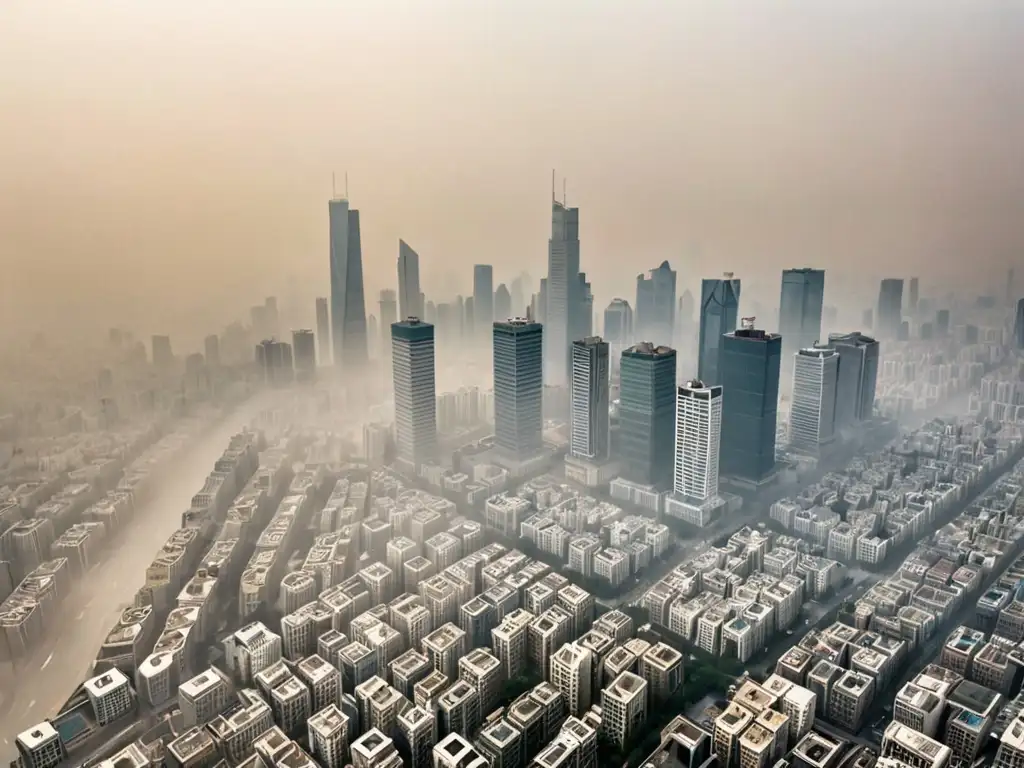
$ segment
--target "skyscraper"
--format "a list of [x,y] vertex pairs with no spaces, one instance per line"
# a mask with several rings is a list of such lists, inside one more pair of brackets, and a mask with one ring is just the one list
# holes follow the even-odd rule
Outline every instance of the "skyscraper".
[[316,368],[316,350],[313,330],[303,329],[292,331],[292,341],[295,375],[297,380],[301,382],[309,382],[314,379]]
[[936,332],[939,337],[943,338],[949,335],[950,325],[950,309],[939,309],[936,313]]
[[552,203],[552,229],[548,252],[548,273],[546,281],[542,286],[544,313],[543,317],[545,349],[544,356],[545,382],[557,386],[566,386],[569,378],[568,370],[571,344],[574,333],[574,319],[578,317],[578,305],[580,261],[579,218],[578,208],[569,208],[555,199]]
[[609,345],[599,337],[589,337],[573,342],[570,423],[570,456],[593,461],[602,461],[608,458],[609,446],[609,390],[610,384]]
[[614,298],[605,310],[603,332],[605,340],[612,345],[620,345],[624,346],[631,345],[634,337],[633,332],[634,322],[633,311],[628,301],[620,298]]
[[578,276],[578,291],[573,320],[570,328],[571,334],[570,339],[575,340],[593,335],[593,298],[591,290],[591,284],[587,279],[586,273],[580,272]]
[[791,449],[797,453],[813,457],[818,456],[821,446],[831,442],[835,435],[835,412],[839,357],[835,349],[824,348],[809,348],[797,352],[795,356],[794,383],[790,414],[789,443]]
[[474,324],[480,334],[484,334],[494,321],[494,304],[493,269],[491,265],[485,264],[476,264],[474,268],[473,278],[474,294]]
[[153,335],[151,339],[151,349],[152,361],[155,368],[162,372],[167,372],[174,366],[174,359],[170,337],[165,335]]
[[701,505],[717,498],[718,494],[721,428],[722,428],[723,388],[719,386],[708,387],[698,380],[692,380],[677,389],[676,399],[673,492],[676,497],[695,505]]
[[220,356],[220,340],[218,335],[212,334],[205,337],[204,342],[204,351],[206,363],[209,367],[214,369],[219,367],[221,363]]
[[[779,325],[779,331],[782,337],[783,354],[790,357],[798,350],[810,347],[820,340],[822,319],[825,274],[824,270],[808,268],[787,269],[782,272]],[[787,387],[790,382],[787,376],[785,383]]]
[[892,340],[898,338],[902,317],[903,280],[890,278],[881,280],[877,312],[876,325],[877,334],[880,338]]
[[391,324],[391,339],[395,411],[396,451],[398,458],[414,466],[436,459],[437,445],[434,326],[415,318]]
[[721,361],[721,379],[725,394],[722,410],[721,450],[720,473],[742,485],[757,486],[774,477],[778,395],[782,354],[782,339],[779,335],[755,329],[751,320],[734,332],[725,335]]
[[348,200],[335,198],[329,202],[331,300],[331,315],[333,351],[333,358],[335,365],[362,367],[367,361],[367,333],[361,250],[359,211],[350,208]]
[[[508,319],[514,316],[512,300],[511,295],[506,285],[503,283],[499,285],[494,294],[494,319],[500,321]],[[522,307],[517,311],[521,312],[525,309]]]
[[919,279],[916,277],[911,277],[909,283],[908,308],[909,314],[913,315],[917,312],[919,297]]
[[511,319],[493,324],[493,370],[495,425],[495,442],[498,449],[510,457],[521,460],[535,457],[542,452],[543,348],[543,326],[530,320]]
[[672,270],[668,262],[664,261],[660,266],[650,271],[647,276],[641,274],[637,276],[636,299],[636,322],[637,336],[641,338],[652,339],[653,343],[669,345],[674,341],[676,301],[676,272]]
[[630,482],[642,485],[652,485],[667,490],[672,482],[673,463],[676,353],[672,348],[642,342],[624,351],[621,358],[618,456],[622,467],[622,476]]
[[381,322],[381,328],[385,330],[382,336],[382,356],[386,366],[392,361],[391,344],[392,335],[390,329],[392,324],[399,321],[396,294],[394,290],[385,289],[380,291],[378,304]]
[[1024,349],[1024,298],[1017,301],[1015,321],[1015,341],[1017,349]]
[[[513,280],[510,287],[510,295],[512,306],[512,314],[509,316],[525,316],[526,307],[531,298],[529,289],[530,283],[530,276],[524,272]],[[501,320],[500,315],[497,319]]]
[[274,386],[282,386],[291,382],[294,377],[292,347],[287,343],[268,339],[255,346],[255,361],[265,383]]
[[699,348],[698,355],[698,378],[708,386],[720,384],[720,359],[724,335],[736,329],[741,287],[741,281],[733,277],[732,273],[726,273],[722,279],[703,279],[702,284],[702,296],[700,310]]
[[331,357],[331,348],[330,321],[328,299],[325,297],[318,297],[315,302],[316,312],[317,333],[319,350],[319,361],[320,365],[326,365],[330,363]]
[[857,331],[847,334],[830,334],[827,345],[838,352],[840,358],[838,371],[835,420],[837,427],[847,426],[857,421],[869,420],[873,417],[875,394],[879,363],[879,342]]
[[[401,321],[413,316],[424,320],[424,314],[421,297],[418,254],[405,241],[400,239],[397,265],[398,279],[398,302]],[[382,327],[389,327],[385,324],[386,318],[381,314]]]

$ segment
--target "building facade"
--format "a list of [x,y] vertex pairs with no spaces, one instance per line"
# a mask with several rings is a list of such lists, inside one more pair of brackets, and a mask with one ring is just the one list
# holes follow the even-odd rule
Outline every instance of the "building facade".
[[721,383],[720,361],[724,334],[736,330],[741,287],[740,280],[733,277],[731,273],[727,273],[722,279],[703,279],[699,323],[698,378],[708,385],[716,385]]

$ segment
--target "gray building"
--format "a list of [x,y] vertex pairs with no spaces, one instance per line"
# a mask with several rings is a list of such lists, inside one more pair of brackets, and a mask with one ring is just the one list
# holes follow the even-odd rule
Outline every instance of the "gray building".
[[[397,265],[398,281],[398,307],[400,314],[391,323],[398,319],[404,320],[410,317],[424,319],[424,310],[420,286],[419,267],[419,255],[405,241],[400,239]],[[388,323],[382,311],[381,316],[382,327],[387,327]]]
[[674,339],[676,300],[676,272],[672,270],[668,262],[664,261],[660,266],[650,271],[646,276],[642,274],[637,276],[636,297],[636,330],[638,338],[649,339],[656,344],[672,345]]
[[391,324],[391,338],[395,412],[396,449],[398,458],[415,466],[437,459],[436,389],[435,377],[434,326],[414,318]]
[[878,336],[884,339],[897,339],[902,322],[902,308],[904,280],[891,278],[881,280],[875,327]]
[[703,279],[702,284],[702,295],[700,309],[700,319],[698,361],[698,378],[708,386],[720,384],[720,361],[724,335],[735,330],[737,325],[741,285],[740,280],[733,278],[732,273],[726,273],[722,279]]
[[496,289],[494,295],[494,319],[498,321],[506,320],[513,316],[512,305],[512,298],[508,288],[503,282]]
[[1024,297],[1018,301],[1016,306],[1015,323],[1014,336],[1017,349],[1024,349]]
[[778,335],[753,328],[751,324],[724,336],[721,363],[721,380],[725,392],[722,411],[720,474],[740,484],[758,486],[775,475],[775,456],[778,397],[782,354],[782,338]]
[[495,319],[494,314],[494,304],[493,269],[491,265],[477,263],[474,267],[473,279],[474,293],[473,297],[474,303],[474,326],[482,335]]
[[609,345],[599,337],[591,337],[572,342],[572,365],[570,423],[570,453],[573,457],[596,461],[608,459],[610,426],[609,405],[610,372],[609,357]]
[[314,379],[316,370],[316,350],[314,332],[308,329],[300,329],[292,331],[292,345],[296,380],[303,382],[309,382]]
[[632,308],[627,300],[615,297],[604,311],[603,324],[603,337],[609,344],[619,346],[632,345],[634,337],[634,314]]
[[[814,346],[821,338],[821,331],[825,275],[824,270],[808,268],[786,269],[782,274],[780,303],[779,328],[782,337],[783,353],[788,359],[798,350]],[[787,370],[786,387],[791,383],[789,376],[792,370]]]
[[670,348],[643,342],[622,352],[620,371],[620,388],[619,427],[617,457],[621,463],[623,477],[630,482],[667,489],[671,488],[674,464],[675,398],[676,351]]
[[367,332],[361,249],[359,211],[350,208],[348,199],[334,199],[329,202],[331,302],[333,357],[335,365],[362,367],[367,361]]
[[836,405],[836,425],[840,428],[860,421],[869,420],[873,417],[875,394],[879,363],[879,343],[874,339],[857,331],[847,334],[829,334],[828,346],[837,351],[840,357],[838,373]]
[[325,297],[318,297],[315,302],[316,312],[316,331],[318,339],[319,365],[326,365],[330,363],[331,357],[331,349],[330,320],[328,299]]
[[579,278],[580,267],[579,208],[568,208],[563,203],[552,200],[552,228],[548,251],[548,272],[546,280],[542,285],[544,296],[544,363],[545,383],[557,386],[567,386],[569,379],[570,343],[577,337],[574,326],[579,314],[580,293],[581,285]]
[[518,459],[534,458],[542,451],[543,349],[544,330],[540,324],[527,319],[518,318],[493,323],[493,370],[495,425],[495,443],[501,452]]

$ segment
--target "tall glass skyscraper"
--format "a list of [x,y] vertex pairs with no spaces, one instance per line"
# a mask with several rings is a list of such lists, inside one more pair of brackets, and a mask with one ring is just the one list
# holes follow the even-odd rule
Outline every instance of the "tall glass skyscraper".
[[576,331],[574,327],[579,315],[578,309],[580,288],[579,274],[580,270],[579,208],[569,208],[557,201],[552,202],[552,229],[548,251],[548,271],[546,282],[541,284],[544,295],[544,362],[546,383],[557,386],[567,386],[569,378],[570,346]]
[[741,284],[739,279],[733,278],[732,273],[727,273],[722,279],[703,279],[702,284],[702,295],[700,309],[699,347],[698,354],[698,377],[706,386],[721,384],[720,361],[724,335],[737,329],[738,312]]
[[625,350],[621,356],[618,456],[622,469],[622,477],[631,482],[643,485],[653,485],[667,491],[672,485],[674,457],[675,395],[676,351],[668,347],[660,347],[644,342]]
[[398,459],[415,466],[437,459],[437,436],[434,329],[431,324],[413,318],[391,324],[391,340],[395,412],[396,451]]
[[633,312],[628,300],[617,298],[612,300],[604,312],[604,319],[603,332],[605,340],[614,345],[632,345],[634,338],[633,330],[634,324]]
[[397,263],[398,281],[398,294],[399,318],[403,321],[411,317],[425,319],[420,287],[419,266],[419,256],[404,240],[399,240],[399,254]]
[[610,373],[609,358],[609,345],[599,337],[590,337],[572,342],[572,368],[570,422],[570,443],[569,452],[572,457],[594,461],[602,461],[608,458],[610,425],[609,404]]
[[330,320],[328,300],[326,297],[317,297],[315,304],[316,310],[317,336],[319,355],[319,365],[329,365],[331,359],[330,334]]
[[513,319],[508,321],[493,323],[493,370],[495,425],[495,440],[497,448],[508,456],[521,460],[536,457],[543,449],[542,435],[543,415],[543,328],[539,323],[522,319]]
[[725,335],[721,361],[722,385],[726,393],[722,410],[721,456],[720,465],[721,474],[743,485],[757,486],[771,479],[775,473],[777,410],[782,352],[782,336],[749,326]]
[[493,269],[491,265],[485,264],[476,264],[474,268],[474,325],[481,334],[486,333],[495,319],[494,314],[494,302]]
[[668,262],[664,261],[658,268],[651,270],[647,276],[642,274],[637,276],[636,303],[636,325],[638,338],[649,340],[653,343],[671,345],[674,340],[676,301],[676,272],[672,270]]
[[[790,358],[797,350],[811,347],[820,340],[822,319],[825,274],[824,270],[808,268],[788,269],[782,272],[779,324],[779,331],[782,337],[783,353]],[[786,386],[789,382],[787,377]]]
[[893,340],[898,338],[902,321],[903,279],[882,279],[880,286],[876,323],[876,329],[879,337]]
[[361,250],[359,211],[350,208],[348,200],[337,199],[329,201],[331,305],[333,360],[335,365],[361,367],[367,362],[367,333]]

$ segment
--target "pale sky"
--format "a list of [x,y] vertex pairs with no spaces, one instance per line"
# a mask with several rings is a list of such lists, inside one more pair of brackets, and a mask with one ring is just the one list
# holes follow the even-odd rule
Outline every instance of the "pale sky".
[[[825,302],[839,304],[884,276],[922,275],[922,293],[993,286],[1013,260],[1024,275],[1024,0],[559,0],[358,0],[89,0],[3,0],[0,7],[0,316],[8,332],[67,323],[84,330],[122,322],[142,334],[215,332],[266,293],[286,301],[290,276],[302,299],[327,294],[327,209],[332,173],[348,173],[350,200],[361,211],[368,311],[375,311],[378,290],[394,286],[398,238],[420,252],[423,290],[439,302],[470,291],[472,263],[492,262],[497,284],[525,269],[538,279],[545,269],[552,167],[568,178],[568,204],[581,206],[581,258],[601,307],[614,295],[635,299],[635,275],[667,259],[680,273],[680,290],[729,269],[777,303],[779,269],[810,264],[830,270]],[[871,299],[856,297],[851,312]]]

